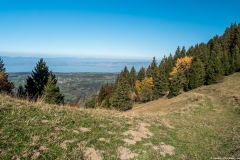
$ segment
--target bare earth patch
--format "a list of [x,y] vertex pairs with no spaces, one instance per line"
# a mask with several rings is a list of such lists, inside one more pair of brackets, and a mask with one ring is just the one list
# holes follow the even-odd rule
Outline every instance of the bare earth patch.
[[118,157],[122,160],[124,160],[131,159],[138,156],[138,154],[134,153],[132,153],[130,149],[126,148],[121,146],[121,147],[118,148]]
[[80,130],[82,132],[90,132],[91,130],[92,129],[86,128],[81,127]]
[[66,149],[67,149],[67,143],[73,143],[75,141],[71,140],[66,140],[64,141],[60,144],[61,148]]
[[42,123],[46,124],[47,123],[50,121],[46,120],[42,120]]
[[35,159],[40,156],[40,152],[36,150],[34,150],[33,157],[32,155],[31,159]]
[[128,138],[122,140],[129,145],[133,145],[137,142],[135,140],[127,139]]
[[162,123],[163,123],[165,127],[172,129],[175,129],[175,127],[171,126],[167,121],[163,119]]
[[35,142],[39,140],[40,138],[40,136],[32,136],[33,143],[34,142]]
[[85,156],[88,157],[88,160],[102,160],[103,159],[101,153],[102,155],[103,151],[96,150],[93,148],[91,148],[87,147],[85,152]]
[[45,146],[41,146],[40,145],[39,150],[44,151],[48,150],[49,149]]
[[167,155],[165,154],[174,155],[175,154],[174,150],[176,149],[174,147],[170,145],[166,145],[163,143],[162,142],[159,148],[160,150],[160,154],[163,156]]
[[104,138],[100,138],[97,140],[101,141],[105,141],[104,142],[110,143],[110,140],[108,140]]
[[113,133],[115,132],[108,131],[107,133],[111,135],[115,134]]
[[153,146],[151,147],[155,150],[160,150],[160,154],[165,157],[167,155],[165,154],[173,155],[176,153],[174,151],[175,149],[176,148],[170,145],[166,145],[162,142],[160,146],[155,146],[151,143],[147,143],[143,145],[148,146]]
[[80,132],[77,130],[73,130],[74,133],[78,134]]
[[144,123],[140,123],[136,130],[138,131],[133,130],[129,130],[123,133],[123,135],[128,136],[126,135],[131,135],[133,139],[132,140],[128,139],[127,139],[122,140],[128,144],[128,145],[135,144],[137,140],[138,141],[141,141],[143,137],[144,138],[147,138],[153,136],[153,133],[149,131],[149,130],[145,127],[150,125]]

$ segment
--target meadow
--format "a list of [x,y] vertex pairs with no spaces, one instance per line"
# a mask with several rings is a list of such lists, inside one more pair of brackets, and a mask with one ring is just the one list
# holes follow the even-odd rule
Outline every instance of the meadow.
[[240,72],[233,75],[226,77],[222,83],[201,87],[182,94],[171,99],[164,98],[141,104],[135,104],[132,110],[125,112],[121,112],[113,110],[75,108],[66,106],[58,106],[45,104],[40,101],[33,103],[22,100],[15,99],[5,95],[0,95],[0,155],[2,159],[123,159],[204,159],[227,158],[240,158],[240,84],[239,80]]

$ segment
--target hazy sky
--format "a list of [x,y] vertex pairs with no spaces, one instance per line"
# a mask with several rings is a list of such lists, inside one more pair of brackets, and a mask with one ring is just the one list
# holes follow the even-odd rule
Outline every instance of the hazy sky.
[[197,43],[206,42],[216,34],[221,35],[228,26],[235,21],[240,22],[240,0],[219,0],[215,1],[211,0],[153,0],[63,0],[0,0],[0,56],[15,56],[48,57],[66,57],[125,58],[142,58],[151,59],[155,55],[158,59],[175,51],[178,46],[185,46],[186,48]]

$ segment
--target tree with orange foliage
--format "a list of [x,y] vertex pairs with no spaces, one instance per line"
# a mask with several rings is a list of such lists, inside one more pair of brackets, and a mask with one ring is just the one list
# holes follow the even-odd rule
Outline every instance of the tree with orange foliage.
[[171,73],[170,74],[170,91],[168,97],[171,98],[180,94],[180,90],[185,86],[189,83],[187,83],[187,78],[186,78],[188,74],[189,70],[191,66],[192,60],[194,58],[187,56],[185,56],[185,57],[177,59],[176,64]]
[[179,71],[180,70],[185,74],[187,74],[191,66],[192,60],[194,58],[187,56],[186,56],[182,58],[178,58],[175,66],[170,74],[170,76],[172,76],[176,75]]
[[154,85],[153,82],[153,78],[151,77],[147,78],[149,77],[145,77],[142,81],[136,80],[135,84],[135,88],[138,96],[141,102],[142,101],[144,102],[152,100],[152,90]]
[[8,81],[8,75],[3,73],[4,72],[0,72],[0,93],[4,93],[11,94],[14,87],[14,84],[13,83]]

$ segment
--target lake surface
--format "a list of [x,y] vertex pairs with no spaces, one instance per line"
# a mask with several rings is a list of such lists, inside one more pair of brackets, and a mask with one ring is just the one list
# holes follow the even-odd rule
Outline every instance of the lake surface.
[[[51,70],[54,72],[61,72],[65,73],[70,72],[121,72],[124,68],[124,66],[48,66],[49,68],[49,70]],[[14,66],[10,65],[11,66],[5,65],[6,71],[7,73],[16,72],[30,72],[33,70],[36,65],[18,65]],[[139,71],[142,66],[134,66],[137,72],[138,71]],[[130,72],[132,66],[127,66]]]

